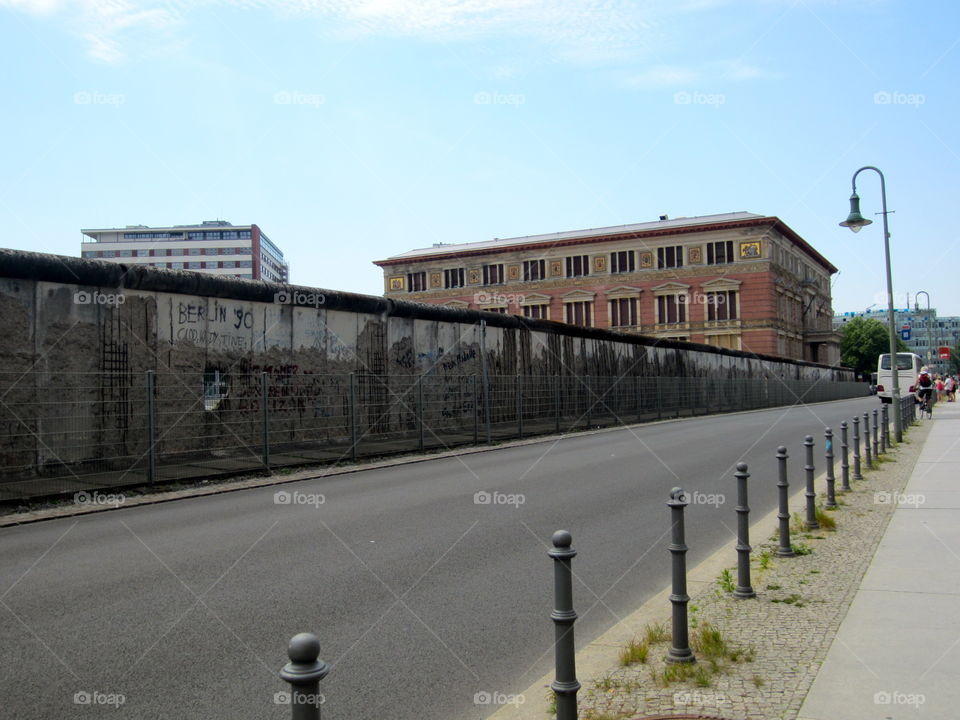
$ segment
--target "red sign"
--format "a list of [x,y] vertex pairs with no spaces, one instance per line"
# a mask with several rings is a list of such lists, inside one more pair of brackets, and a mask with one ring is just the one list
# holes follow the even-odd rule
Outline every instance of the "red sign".
[[949,347],[945,346],[941,346],[939,349],[939,359],[949,360],[951,356],[951,351]]

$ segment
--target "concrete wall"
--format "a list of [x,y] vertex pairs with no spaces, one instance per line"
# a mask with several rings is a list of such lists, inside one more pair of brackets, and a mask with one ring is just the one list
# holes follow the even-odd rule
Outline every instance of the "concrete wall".
[[[259,414],[259,372],[270,374],[271,402],[288,411],[291,426],[308,415],[315,420],[343,400],[347,374],[405,377],[429,373],[433,387],[448,381],[453,388],[463,375],[487,375],[773,378],[800,380],[853,380],[850,370],[720,349],[474,311],[465,311],[306,287],[284,287],[258,282],[0,249],[0,396],[0,466],[42,466],[44,457],[79,460],[99,441],[106,456],[125,457],[140,452],[145,413],[143,384],[146,370],[155,370],[158,387],[195,399],[196,411],[163,433],[167,449],[197,449],[215,424],[203,407],[203,376],[216,371],[232,376],[230,416],[241,423],[246,412],[252,422]],[[44,439],[38,448],[23,448],[24,427],[34,434],[43,423]],[[56,404],[69,403],[76,409],[65,419]],[[157,411],[183,412],[182,402]],[[254,431],[242,430],[244,442]]]

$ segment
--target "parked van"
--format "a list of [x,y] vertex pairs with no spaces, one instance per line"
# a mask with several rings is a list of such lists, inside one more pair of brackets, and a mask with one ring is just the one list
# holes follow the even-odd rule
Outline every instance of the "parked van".
[[[903,352],[896,354],[897,362],[899,392],[901,397],[914,393],[913,384],[920,372],[923,362],[919,355],[913,353]],[[877,380],[877,393],[882,403],[890,403],[892,394],[892,372],[889,353],[880,354],[878,361]]]

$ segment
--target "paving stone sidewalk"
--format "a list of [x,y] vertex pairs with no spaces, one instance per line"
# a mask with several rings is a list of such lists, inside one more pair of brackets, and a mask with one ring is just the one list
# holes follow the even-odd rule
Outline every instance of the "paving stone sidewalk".
[[[724,659],[719,672],[705,673],[712,663],[701,656],[696,666],[704,668],[699,678],[665,684],[663,673],[669,640],[650,645],[647,661],[624,667],[617,665],[595,677],[581,678],[580,717],[590,720],[623,720],[657,715],[698,716],[750,720],[795,719],[894,513],[896,495],[906,486],[930,428],[921,424],[911,428],[904,442],[881,457],[881,461],[859,481],[851,479],[852,492],[838,495],[839,508],[825,513],[836,520],[836,531],[822,529],[792,535],[792,542],[811,549],[810,554],[789,558],[778,558],[774,523],[763,534],[750,537],[753,547],[752,582],[757,598],[736,600],[720,580],[690,596],[691,638],[705,627],[717,630],[736,660]],[[670,608],[664,603],[662,625],[669,630]],[[803,478],[790,478],[792,495]],[[736,581],[735,559],[731,559],[731,576]],[[791,513],[804,510],[792,500]],[[840,485],[839,451],[837,461],[837,489]],[[821,481],[817,492],[825,490]]]

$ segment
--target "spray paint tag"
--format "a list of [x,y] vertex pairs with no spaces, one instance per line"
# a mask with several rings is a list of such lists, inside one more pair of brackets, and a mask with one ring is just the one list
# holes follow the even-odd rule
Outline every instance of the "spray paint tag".
[[833,448],[833,443],[832,439],[828,439],[826,442],[826,451],[831,452],[832,452]]

